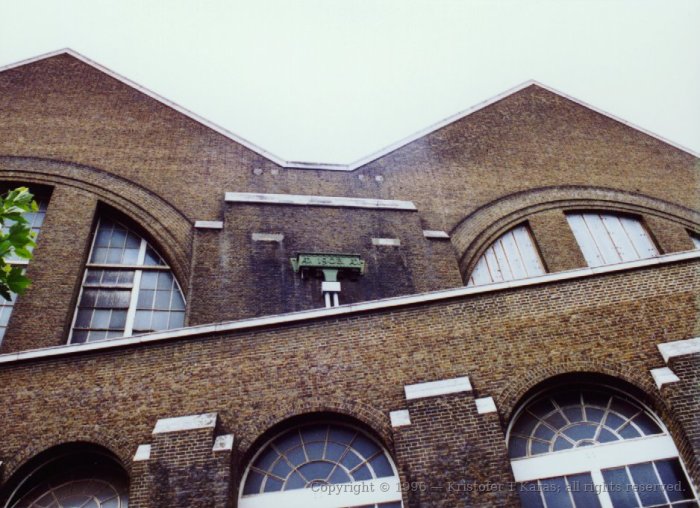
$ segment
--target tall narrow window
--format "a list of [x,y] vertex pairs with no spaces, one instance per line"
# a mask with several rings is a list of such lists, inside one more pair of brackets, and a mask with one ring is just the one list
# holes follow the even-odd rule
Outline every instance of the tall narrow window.
[[544,267],[528,227],[524,225],[519,225],[504,234],[493,243],[479,259],[469,279],[468,286],[474,286],[530,277],[545,274]]
[[[46,212],[48,199],[36,196],[35,200],[38,206],[38,211],[28,212],[24,214],[32,231],[38,235],[42,226]],[[8,301],[0,297],[0,344],[4,337],[17,295],[12,294],[12,300]],[[4,258],[10,265],[21,266],[27,266],[28,260],[18,257],[14,253]],[[9,229],[13,221],[6,221],[3,229]]]
[[181,290],[169,267],[147,241],[120,223],[102,217],[98,224],[84,278],[83,285],[76,312],[70,342],[79,343],[182,327],[184,323],[185,303]]
[[512,467],[524,508],[584,508],[670,507],[698,507],[697,499],[680,462],[675,444],[659,420],[635,400],[622,393],[603,388],[582,387],[552,392],[534,398],[519,411],[508,433],[508,447]]
[[588,265],[592,267],[631,261],[653,257],[659,254],[651,238],[640,221],[633,217],[609,213],[586,212],[586,213],[568,213],[567,218]]

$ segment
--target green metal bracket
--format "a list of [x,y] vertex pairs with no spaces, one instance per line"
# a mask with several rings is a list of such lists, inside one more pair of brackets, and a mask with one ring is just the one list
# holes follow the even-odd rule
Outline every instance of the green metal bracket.
[[365,269],[365,262],[360,255],[352,254],[312,253],[300,253],[294,258],[290,259],[294,272],[321,271],[326,282],[333,282],[337,281],[337,275],[339,270],[348,271],[355,275],[363,274]]

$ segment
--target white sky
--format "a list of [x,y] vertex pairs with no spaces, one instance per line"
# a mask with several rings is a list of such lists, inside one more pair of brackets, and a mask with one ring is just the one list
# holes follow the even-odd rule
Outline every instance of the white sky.
[[0,0],[0,67],[67,46],[286,160],[348,164],[529,79],[537,80],[700,153],[700,0],[209,0]]

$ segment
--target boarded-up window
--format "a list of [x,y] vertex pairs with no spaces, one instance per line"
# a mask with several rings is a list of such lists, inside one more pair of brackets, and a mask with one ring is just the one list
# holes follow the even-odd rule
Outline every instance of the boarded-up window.
[[468,286],[474,286],[530,277],[545,274],[544,267],[528,227],[524,224],[516,227],[505,233],[492,244],[480,258],[470,276]]
[[609,213],[585,212],[587,213],[573,213],[567,214],[567,218],[588,265],[593,267],[643,259],[657,256],[658,252],[651,238],[639,220],[628,216]]

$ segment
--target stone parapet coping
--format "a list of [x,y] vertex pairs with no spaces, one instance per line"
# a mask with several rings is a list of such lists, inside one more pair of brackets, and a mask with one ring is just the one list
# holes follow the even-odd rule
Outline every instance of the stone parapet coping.
[[593,268],[585,268],[542,275],[535,277],[479,286],[461,287],[412,295],[376,300],[330,308],[321,308],[214,324],[201,325],[154,333],[81,344],[71,344],[4,354],[0,355],[0,365],[22,361],[131,346],[213,334],[254,329],[263,327],[314,320],[366,312],[448,300],[467,296],[494,293],[501,291],[590,277],[607,273],[618,273],[639,268],[670,264],[683,261],[700,259],[700,250],[658,256],[647,259]]

